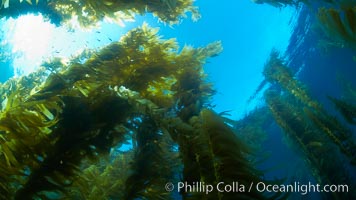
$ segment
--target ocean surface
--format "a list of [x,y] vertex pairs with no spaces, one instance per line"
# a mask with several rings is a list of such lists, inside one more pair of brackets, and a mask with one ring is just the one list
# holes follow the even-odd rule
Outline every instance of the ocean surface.
[[[164,23],[151,13],[135,16],[135,21],[127,21],[120,25],[109,21],[101,21],[98,27],[87,29],[79,27],[55,26],[38,13],[23,14],[14,18],[0,18],[0,92],[2,104],[0,112],[0,158],[4,164],[0,166],[0,193],[4,192],[3,198],[62,199],[178,199],[259,199],[267,197],[274,199],[355,199],[356,192],[356,3],[352,1],[325,1],[295,5],[278,4],[258,4],[250,0],[230,1],[197,0],[193,4],[198,7],[201,17],[198,21],[192,20],[189,12],[175,24]],[[182,111],[189,106],[182,103],[184,98],[175,101],[159,121],[147,99],[157,104],[155,98],[149,99],[150,92],[140,92],[140,86],[136,89],[140,97],[133,93],[127,96],[133,114],[114,125],[110,117],[103,117],[106,111],[126,107],[110,98],[108,107],[87,108],[77,103],[64,103],[79,95],[61,92],[74,79],[63,80],[70,66],[57,73],[65,85],[51,85],[51,78],[55,81],[55,67],[39,80],[30,75],[39,70],[40,66],[54,58],[70,63],[73,56],[86,49],[92,49],[97,51],[119,40],[131,30],[144,24],[159,28],[160,39],[176,38],[180,53],[185,47],[202,48],[213,42],[220,41],[223,49],[219,53],[207,56],[202,66],[204,81],[211,84],[214,91],[206,103],[204,97],[194,104],[195,114],[188,116]],[[16,115],[27,116],[13,111],[16,107],[8,103],[10,98],[20,98],[12,95],[10,91],[22,90],[20,86],[5,83],[28,76],[33,81],[23,104],[16,105],[39,116],[40,111],[32,110],[27,101],[41,103],[47,99],[60,98],[52,109],[41,109],[42,113],[51,123],[48,134],[50,146],[60,149],[62,139],[67,132],[89,132],[78,139],[63,140],[81,148],[80,152],[92,152],[89,157],[110,157],[106,159],[87,159],[75,164],[75,173],[43,167],[53,155],[57,155],[55,150],[49,152],[32,150],[36,153],[34,162],[20,156],[24,148],[17,147],[25,143],[17,139],[19,132],[10,121],[14,120],[26,127],[18,130],[33,130],[25,123],[34,124],[34,120],[25,120]],[[239,192],[223,191],[206,192],[211,185],[216,191],[221,180],[227,183],[238,182],[244,186]],[[96,82],[74,84],[86,98],[90,99],[90,88],[107,79],[96,79]],[[112,134],[113,130],[125,134],[108,143],[93,140],[106,132]],[[43,179],[55,186],[36,190],[37,182],[30,186],[34,178]],[[83,117],[78,123],[80,128],[65,128],[66,117],[70,120]],[[107,191],[89,180],[94,177],[103,177],[103,187],[114,188]],[[116,91],[121,98],[125,94],[120,86],[110,85],[110,91]],[[13,178],[2,181],[6,170],[15,170]],[[162,78],[175,89],[175,82],[168,76]],[[231,133],[233,138],[224,140],[213,134],[227,135]],[[150,172],[156,168],[160,171],[171,170],[171,174]],[[160,2],[171,7],[177,4],[169,0]],[[263,196],[253,196],[247,186],[255,187],[253,191]],[[236,153],[245,161],[232,162]],[[136,101],[142,106],[130,103],[130,98],[143,98]],[[102,121],[88,117],[94,113],[98,114]],[[161,159],[162,164],[150,163],[150,159]],[[64,151],[68,154],[77,150],[71,146]],[[51,172],[40,174],[46,170],[55,170],[58,175],[52,176]],[[76,114],[66,111],[66,107],[80,111]],[[83,177],[88,183],[83,183],[72,177]],[[101,57],[100,53],[92,53],[93,59]],[[95,124],[86,129],[81,127],[87,123]],[[86,108],[94,112],[84,117]],[[189,125],[192,129],[195,135],[188,135]],[[172,91],[163,91],[163,95],[170,96]],[[185,91],[195,96],[195,89]],[[82,141],[92,141],[84,148]],[[132,88],[125,85],[129,91],[136,87],[134,82]],[[202,136],[205,131],[209,135],[208,139]],[[115,167],[121,168],[120,172],[113,171]],[[89,56],[82,64],[91,61]],[[214,174],[216,179],[204,174]],[[162,97],[157,102],[166,102]],[[142,105],[147,105],[145,112]],[[165,148],[171,149],[166,154]],[[269,184],[269,191],[264,187]],[[225,140],[226,144],[218,143]],[[104,179],[109,174],[111,178]]]

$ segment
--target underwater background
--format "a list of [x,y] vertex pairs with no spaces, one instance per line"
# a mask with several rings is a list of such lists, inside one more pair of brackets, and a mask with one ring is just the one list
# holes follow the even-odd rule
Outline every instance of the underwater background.
[[[116,0],[94,1],[88,0],[38,1],[2,0],[0,12],[0,71],[0,160],[0,199],[356,199],[355,141],[356,123],[356,2],[351,0],[318,1],[296,0],[213,1],[209,0],[142,0],[134,1]],[[275,186],[277,191],[267,191],[263,185]],[[227,191],[233,184],[238,191]],[[221,185],[227,185],[224,191],[219,191]],[[210,185],[213,189],[207,192]]]

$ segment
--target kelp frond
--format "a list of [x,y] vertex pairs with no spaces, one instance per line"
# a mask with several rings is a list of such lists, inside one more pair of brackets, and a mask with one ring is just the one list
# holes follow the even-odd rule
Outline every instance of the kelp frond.
[[273,84],[276,84],[282,87],[286,91],[305,104],[317,110],[321,109],[320,105],[310,97],[305,88],[297,79],[295,79],[293,74],[290,68],[288,68],[279,54],[276,50],[272,50],[270,57],[267,63],[264,68],[263,75],[265,76],[266,80]]
[[95,164],[88,165],[88,163],[82,167],[83,169],[78,178],[74,181],[72,186],[67,189],[68,199],[83,199],[88,200],[107,199],[111,198],[116,199],[122,199],[123,197],[124,191],[123,191],[128,174],[127,172],[130,170],[130,162],[132,162],[133,154],[132,152],[126,152],[118,155],[116,155],[111,162],[109,158],[101,159]]
[[[192,114],[198,114],[213,91],[210,84],[206,83],[202,67],[208,57],[217,55],[222,49],[220,43],[214,43],[204,48],[184,48],[180,53],[174,39],[164,40],[157,35],[157,30],[145,25],[129,32],[119,40],[96,52],[78,57],[85,57],[84,61],[79,58],[64,64],[57,58],[44,64],[35,74],[11,80],[1,85],[2,105],[0,115],[0,157],[1,161],[0,170],[10,171],[13,176],[7,178],[7,173],[1,173],[0,180],[4,181],[0,186],[0,190],[5,198],[25,199],[36,198],[48,199],[50,194],[55,194],[59,197],[66,197],[74,193],[69,189],[80,176],[84,160],[90,163],[98,160],[98,156],[108,154],[112,148],[123,142],[126,135],[130,132],[137,132],[137,136],[147,132],[148,125],[156,127],[154,132],[156,139],[142,140],[142,143],[146,143],[166,160],[170,147],[161,135],[171,135],[163,125],[164,116],[181,115],[190,118]],[[128,197],[146,195],[132,188],[140,186],[144,190],[149,189],[160,197],[168,197],[159,183],[153,183],[148,187],[142,184],[142,180],[149,179],[149,172],[147,177],[140,180],[129,178],[120,182],[125,184],[128,189],[126,194],[116,194]],[[149,150],[141,150],[149,147],[137,144],[135,149],[137,153],[134,157],[132,168],[135,172],[129,176],[135,177],[141,171],[137,169],[144,162]],[[149,122],[136,125],[142,128],[117,128],[128,126],[138,116],[148,117]],[[156,157],[152,155],[152,164],[158,166]]]
[[352,6],[343,7],[339,9],[331,8],[320,8],[318,11],[318,17],[322,28],[333,41],[337,43],[340,43],[344,46],[350,47],[354,49],[356,48],[356,5]]
[[[345,165],[341,165],[338,163],[343,163],[343,157],[341,156],[339,151],[335,151],[336,144],[344,154],[349,157],[352,163],[355,147],[350,146],[349,150],[345,150],[346,147],[332,134],[340,131],[330,127],[330,125],[320,121],[318,121],[325,117],[316,115],[312,109],[298,104],[294,99],[287,96],[282,96],[271,89],[266,91],[265,96],[268,106],[279,126],[283,129],[285,134],[297,147],[305,158],[306,163],[310,166],[313,175],[318,182],[325,184],[330,184],[334,182],[344,182],[353,185],[354,183],[347,177],[350,177],[350,173]],[[334,198],[353,198],[353,194],[333,194]],[[344,143],[349,143],[351,138],[348,138]],[[335,161],[330,164],[329,160]]]
[[31,1],[13,0],[3,0],[0,9],[0,18],[5,17],[11,17],[15,18],[22,14],[31,13],[40,13],[48,20],[57,25],[63,24],[63,23],[71,25],[72,22],[79,23],[79,25],[85,28],[96,26],[98,22],[107,19],[114,21],[121,25],[126,21],[133,20],[136,13],[142,15],[147,12],[151,12],[162,21],[171,24],[175,24],[179,22],[181,17],[186,17],[185,12],[191,12],[194,20],[198,19],[200,15],[197,9],[193,4],[193,0],[141,0],[136,1],[116,0],[94,1],[96,0],[58,0],[54,1],[42,0]]
[[318,127],[334,142],[338,145],[341,151],[347,155],[352,163],[355,163],[355,159],[354,154],[352,150],[356,143],[351,139],[350,130],[342,125],[338,120],[327,113],[318,102],[311,97],[306,90],[305,86],[304,86],[295,78],[292,75],[289,68],[284,64],[282,59],[278,57],[278,52],[272,51],[270,60],[265,66],[264,72],[263,72],[267,80],[273,84],[282,88],[282,91],[289,92],[284,95],[288,96],[291,95],[295,99],[300,102],[295,104],[301,104],[301,109],[307,108],[311,110],[309,117],[315,124]]
[[[308,93],[304,85],[293,76],[290,70],[278,56],[277,52],[273,52],[269,61],[265,67],[264,74],[266,78],[272,85],[264,94],[268,106],[273,115],[275,120],[279,126],[283,129],[285,134],[300,148],[307,160],[307,162],[311,167],[313,174],[317,180],[326,184],[334,182],[348,182],[352,185],[353,183],[346,178],[350,176],[347,167],[343,167],[325,162],[325,159],[339,159],[338,162],[342,163],[341,158],[345,158],[353,165],[355,165],[355,143],[351,130],[340,122],[337,118],[332,116],[314,99]],[[341,194],[339,198],[348,198],[353,197]],[[333,174],[331,177],[324,176],[324,174]],[[339,172],[335,175],[335,170]]]
[[154,120],[148,116],[142,116],[140,124],[135,135],[137,144],[135,150],[134,161],[132,162],[129,175],[125,183],[124,195],[124,199],[134,199],[138,198],[143,199],[173,199],[173,196],[162,188],[168,180],[172,181],[174,178],[174,172],[178,164],[177,157],[171,150],[172,148],[165,144],[164,138],[167,138],[164,132],[161,132],[156,125]]
[[[191,184],[198,182],[215,185],[220,182],[227,184],[231,184],[237,180],[245,187],[252,182],[258,181],[262,180],[258,171],[254,169],[246,158],[250,152],[249,148],[244,145],[228,125],[225,124],[223,119],[212,111],[207,109],[202,109],[198,116],[194,116],[189,119],[189,122],[185,122],[178,118],[172,118],[165,120],[164,126],[177,142],[180,148],[181,159],[184,165],[183,174],[183,179],[186,183]],[[230,193],[218,193],[216,190],[208,194],[185,191],[182,194],[184,199],[245,199],[267,199],[268,195],[255,191],[253,188],[249,193],[242,192]]]

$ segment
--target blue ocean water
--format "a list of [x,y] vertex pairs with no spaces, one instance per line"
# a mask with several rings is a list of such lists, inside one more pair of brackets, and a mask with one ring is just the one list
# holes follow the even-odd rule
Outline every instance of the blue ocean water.
[[[243,120],[256,107],[262,107],[267,104],[263,98],[263,90],[254,95],[258,87],[265,79],[263,71],[273,48],[280,51],[285,57],[295,79],[303,83],[311,95],[315,99],[330,113],[345,124],[351,131],[351,137],[354,142],[356,129],[355,125],[348,124],[328,96],[339,99],[344,98],[354,104],[354,99],[347,94],[345,85],[353,89],[356,87],[355,49],[349,48],[339,48],[324,42],[327,38],[320,30],[315,27],[318,22],[312,10],[306,7],[294,8],[290,7],[278,8],[264,4],[256,4],[251,1],[225,1],[218,3],[212,0],[199,0],[194,3],[199,9],[202,17],[199,21],[194,22],[188,18],[182,20],[180,24],[171,26],[158,21],[156,17],[149,14],[137,17],[135,22],[126,22],[125,27],[109,23],[103,23],[99,29],[89,30],[69,30],[48,25],[50,32],[43,51],[32,56],[38,44],[34,43],[24,43],[28,46],[34,44],[33,48],[26,49],[18,47],[16,51],[16,32],[22,25],[17,22],[2,19],[0,23],[3,28],[1,33],[2,43],[7,47],[2,49],[1,66],[0,82],[4,82],[13,76],[29,73],[26,68],[35,68],[43,61],[53,56],[68,57],[83,48],[99,48],[117,40],[129,30],[146,22],[153,27],[160,27],[159,33],[164,38],[176,38],[181,46],[188,45],[199,47],[214,41],[221,41],[224,49],[222,53],[215,57],[209,59],[204,68],[208,75],[208,81],[212,82],[217,93],[213,98],[211,103],[217,113],[227,111],[231,120]],[[279,123],[271,122],[265,127],[266,138],[262,139],[260,151],[267,155],[266,161],[256,164],[257,168],[265,172],[264,177],[270,179],[276,178],[303,184],[310,182],[317,184],[319,180],[314,176],[315,171],[305,157],[305,152],[295,143],[291,137],[285,135]],[[340,164],[344,166],[349,175],[344,179],[352,188],[355,184],[355,166],[348,163],[347,158],[340,153],[334,145],[333,147],[344,163]],[[290,195],[289,199],[333,199],[333,196],[324,196],[316,192],[305,195],[295,192]],[[312,142],[306,145],[324,146],[324,144]],[[132,148],[132,144],[128,144],[128,148]],[[345,184],[332,182],[329,184]],[[321,157],[326,152],[320,152]],[[354,187],[349,192],[354,193]],[[177,193],[177,199],[181,198]]]
[[[56,29],[52,27],[48,27],[51,31],[51,35],[47,42],[46,52],[33,58],[24,54],[20,51],[15,61],[20,69],[33,68],[50,56],[69,56],[82,47],[95,48],[106,45],[112,41],[116,41],[129,30],[140,25],[144,22],[148,22],[153,27],[160,27],[160,34],[165,38],[176,38],[181,46],[188,45],[200,47],[215,41],[222,41],[224,50],[222,54],[212,59],[206,64],[205,69],[209,76],[209,81],[213,82],[218,93],[214,98],[213,102],[218,112],[229,111],[235,119],[243,117],[255,105],[247,105],[246,102],[262,79],[262,69],[271,49],[276,48],[282,51],[287,47],[292,28],[291,24],[293,17],[297,15],[297,11],[291,8],[279,9],[271,6],[255,4],[251,1],[217,3],[213,1],[196,1],[195,5],[199,7],[202,17],[197,22],[191,21],[189,12],[187,18],[181,20],[180,24],[171,26],[162,23],[150,14],[136,17],[135,22],[127,22],[124,28],[116,24],[104,23],[98,30],[84,31],[77,30],[69,33],[64,29]],[[7,41],[12,41],[15,29],[14,21],[10,24],[5,23],[5,38],[8,37]],[[2,81],[6,80],[11,74],[1,76]],[[36,36],[43,30],[34,30]],[[4,66],[5,70],[12,71],[9,67]],[[23,32],[31,31],[33,27]],[[32,50],[26,49],[27,53]],[[42,26],[51,26],[47,24]]]

